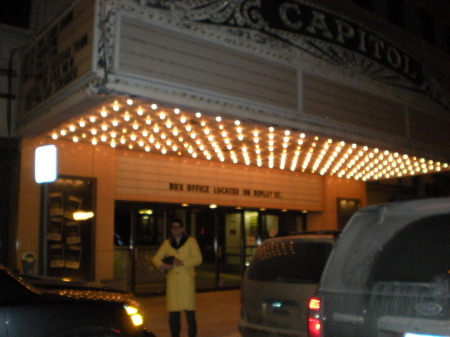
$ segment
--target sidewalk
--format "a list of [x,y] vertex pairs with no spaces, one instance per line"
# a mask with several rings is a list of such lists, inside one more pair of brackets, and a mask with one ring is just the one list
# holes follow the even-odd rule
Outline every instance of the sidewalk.
[[[197,308],[196,312],[197,316],[198,332],[197,337],[240,337],[237,326],[240,318],[240,290],[224,290],[222,291],[214,291],[201,293],[197,293]],[[165,296],[157,296],[155,297],[140,297],[139,300],[146,315],[147,323],[150,330],[158,337],[170,337],[167,319],[168,315],[165,306]],[[187,336],[185,317],[186,316],[182,315],[182,337]]]

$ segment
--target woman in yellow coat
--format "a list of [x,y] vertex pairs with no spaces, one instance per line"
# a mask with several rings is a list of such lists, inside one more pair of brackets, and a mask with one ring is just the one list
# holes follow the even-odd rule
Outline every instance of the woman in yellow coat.
[[197,329],[195,314],[195,294],[196,290],[195,279],[195,267],[202,263],[202,256],[196,239],[187,235],[184,230],[183,224],[181,220],[177,219],[172,221],[171,226],[171,237],[165,240],[153,258],[153,264],[158,268],[166,272],[166,304],[169,315],[169,325],[172,337],[179,337],[181,328],[180,317],[181,311],[185,311],[188,325],[188,337],[196,337]]

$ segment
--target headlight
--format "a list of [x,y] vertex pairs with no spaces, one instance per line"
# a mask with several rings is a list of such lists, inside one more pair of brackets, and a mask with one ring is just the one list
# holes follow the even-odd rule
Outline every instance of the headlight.
[[124,305],[124,307],[132,322],[134,326],[139,326],[143,324],[144,320],[143,316],[140,311],[139,306],[137,303],[131,303]]

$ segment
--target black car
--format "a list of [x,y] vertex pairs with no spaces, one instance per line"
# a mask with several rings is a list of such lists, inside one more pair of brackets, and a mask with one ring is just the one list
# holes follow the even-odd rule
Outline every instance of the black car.
[[65,282],[58,280],[22,277],[0,264],[0,336],[5,337],[146,337],[155,337],[153,333],[147,330],[139,304],[131,293],[124,291],[112,289],[91,283],[73,282]]
[[346,226],[331,254],[323,273],[316,296],[309,303],[309,332],[312,337],[450,337],[450,198],[436,198],[393,203],[368,207],[357,212]]

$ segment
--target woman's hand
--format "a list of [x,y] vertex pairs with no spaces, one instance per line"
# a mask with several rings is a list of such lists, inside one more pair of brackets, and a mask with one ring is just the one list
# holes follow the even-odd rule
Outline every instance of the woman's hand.
[[167,270],[171,270],[173,267],[173,265],[163,263],[162,266],[163,269],[169,271]]
[[174,261],[174,265],[177,266],[182,266],[183,264],[183,262],[177,258],[175,258]]

